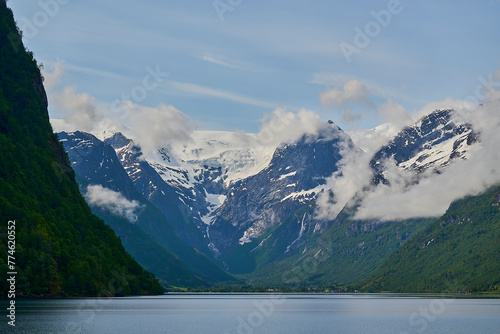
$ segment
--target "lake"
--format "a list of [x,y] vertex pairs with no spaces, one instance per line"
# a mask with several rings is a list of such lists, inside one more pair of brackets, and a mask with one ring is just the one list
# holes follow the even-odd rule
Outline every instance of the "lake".
[[[88,333],[92,334],[129,333],[215,334],[252,333],[287,334],[310,333],[318,334],[345,333],[441,333],[475,333],[479,334],[500,333],[500,299],[488,298],[444,298],[440,295],[420,296],[381,294],[170,294],[162,296],[145,297],[103,298],[16,300],[16,328],[8,328],[5,307],[0,333]],[[8,300],[2,300],[2,306],[7,305]]]

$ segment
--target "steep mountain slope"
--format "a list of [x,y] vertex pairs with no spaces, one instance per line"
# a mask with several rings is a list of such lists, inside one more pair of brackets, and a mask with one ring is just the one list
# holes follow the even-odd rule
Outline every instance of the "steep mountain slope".
[[[9,221],[15,221],[15,269],[18,273],[16,291],[20,294],[47,295],[120,295],[146,293],[161,293],[163,289],[154,277],[139,266],[124,249],[114,232],[92,213],[79,192],[74,175],[62,146],[52,132],[47,111],[47,99],[42,83],[42,77],[32,54],[24,49],[11,12],[4,1],[0,1],[0,215],[5,231]],[[11,271],[7,265],[7,240],[2,238],[0,246],[0,269],[5,273]],[[7,282],[3,279],[0,285],[2,293],[8,292]]]
[[462,199],[452,204],[446,214],[409,241],[389,258],[369,279],[364,280],[362,290],[373,291],[412,292],[477,291],[500,290],[500,186],[496,186],[481,195]]
[[[317,136],[304,136],[296,142],[283,145],[276,150],[268,166],[257,174],[235,183],[227,191],[227,199],[217,212],[217,218],[211,227],[212,233],[226,225],[236,227],[238,235],[233,236],[231,240],[214,241],[221,250],[237,242],[244,243],[261,235],[264,230],[274,225],[291,214],[300,206],[311,201],[317,193],[321,191],[326,183],[326,178],[332,175],[337,169],[337,164],[342,157],[341,151],[356,149],[348,136],[334,124],[327,124]],[[229,235],[224,233],[227,239]]]
[[[176,287],[198,287],[211,285],[197,276],[189,269],[174,255],[140,228],[135,222],[131,222],[122,216],[112,212],[107,208],[95,205],[90,205],[92,212],[100,218],[115,231],[116,234],[120,239],[126,251],[132,255],[137,262],[147,270],[154,274],[163,286],[167,288]],[[80,186],[82,193],[86,193],[88,188],[87,181],[77,175],[77,181]],[[138,217],[142,221],[144,218]]]
[[[301,234],[296,228],[299,216],[293,217],[276,229],[256,240],[255,244],[244,245],[244,247],[254,247],[252,254],[256,260],[256,270],[248,275],[249,280],[255,284],[272,284],[289,287],[320,287],[324,288],[343,287],[357,282],[366,277],[386,261],[388,257],[414,235],[426,227],[432,221],[427,219],[416,219],[404,221],[381,223],[377,221],[361,221],[352,219],[353,212],[344,211],[332,222],[327,230],[320,234],[304,234],[300,241],[292,245],[296,248],[292,252],[286,243],[280,242],[280,236],[295,226],[297,237]],[[274,253],[266,249],[265,244],[273,245]],[[307,212],[307,214],[314,215],[314,208]],[[263,262],[260,258],[267,258],[263,266],[259,266]],[[254,249],[261,243],[265,245]]]
[[[160,269],[164,273],[159,277],[175,286],[196,286],[207,285],[207,282],[202,282],[199,278],[211,281],[223,281],[233,279],[212,262],[209,258],[189,246],[177,237],[169,219],[156,207],[147,200],[139,192],[122,165],[111,145],[102,142],[91,134],[80,132],[69,133],[62,132],[58,135],[68,153],[74,169],[84,182],[80,181],[83,192],[87,194],[87,184],[98,185],[115,192],[127,200],[128,206],[135,201],[134,210],[130,212],[128,220],[121,218],[107,208],[92,202],[92,210],[95,212],[117,231],[130,232],[122,236],[125,246],[129,245],[134,246],[130,251],[134,256],[152,251],[147,248],[146,244],[155,246],[156,252],[163,252],[165,263],[161,259],[148,256],[143,256],[144,266]],[[112,137],[117,141],[121,139],[129,142],[120,133]],[[174,270],[165,270],[165,266],[171,266],[177,268]],[[171,255],[167,257],[168,252],[174,254],[176,258]],[[144,161],[141,166],[147,166]],[[118,201],[122,206],[124,201]],[[194,277],[193,272],[198,278]]]
[[202,166],[195,164],[177,163],[173,155],[168,148],[163,147],[158,150],[156,155],[151,155],[144,158],[161,177],[163,180],[175,193],[174,197],[177,198],[177,204],[189,218],[199,230],[199,234],[203,235],[204,239],[201,248],[206,248],[207,230],[207,224],[209,225],[212,220],[213,213],[225,200],[223,181],[223,172],[221,167],[210,167],[207,165]]
[[[201,207],[200,210],[209,211],[203,199],[196,197],[195,187],[195,175],[191,175],[186,171],[155,165],[156,169],[145,159],[140,147],[120,133],[116,133],[104,140],[104,142],[111,145],[115,150],[119,160],[137,190],[166,216],[171,223],[177,235],[188,244],[205,254],[210,255],[208,243],[198,225],[192,220],[192,214],[197,212],[194,207]],[[163,149],[159,154],[166,159],[171,159]],[[164,178],[168,173],[171,182],[167,183]],[[195,200],[189,201],[189,196],[195,196]]]

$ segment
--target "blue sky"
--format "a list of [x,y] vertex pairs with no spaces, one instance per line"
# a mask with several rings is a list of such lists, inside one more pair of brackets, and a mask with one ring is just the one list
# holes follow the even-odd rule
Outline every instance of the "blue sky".
[[[262,117],[279,107],[295,112],[303,108],[317,112],[324,119],[332,119],[346,129],[355,126],[370,128],[384,122],[376,110],[389,99],[413,113],[431,102],[446,99],[463,100],[474,95],[481,79],[500,71],[500,0],[459,1],[389,0],[379,1],[297,1],[198,0],[142,1],[9,0],[7,5],[13,9],[18,24],[24,32],[24,43],[49,70],[58,61],[63,61],[64,74],[54,89],[61,91],[64,87],[73,86],[75,94],[83,94],[101,107],[105,114],[114,101],[128,100],[146,107],[155,107],[161,104],[171,105],[190,117],[199,129],[257,132]],[[148,69],[165,73],[157,83],[147,80],[148,89],[145,96],[140,95]],[[63,118],[66,111],[64,107],[50,104],[51,118]],[[348,44],[358,49],[347,59],[340,45]],[[355,39],[359,29],[366,37]],[[140,101],[131,97],[134,90]],[[373,13],[381,15],[378,23]],[[351,95],[348,87],[355,87]],[[358,84],[344,86],[349,82]]]

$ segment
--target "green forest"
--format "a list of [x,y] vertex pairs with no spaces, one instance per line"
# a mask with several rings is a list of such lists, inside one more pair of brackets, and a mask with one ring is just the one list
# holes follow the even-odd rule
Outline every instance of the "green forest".
[[500,186],[495,186],[483,194],[462,199],[452,203],[446,214],[410,240],[389,257],[387,261],[368,278],[363,281],[361,289],[371,292],[493,292],[498,293],[500,286],[500,212],[499,208],[500,192]]

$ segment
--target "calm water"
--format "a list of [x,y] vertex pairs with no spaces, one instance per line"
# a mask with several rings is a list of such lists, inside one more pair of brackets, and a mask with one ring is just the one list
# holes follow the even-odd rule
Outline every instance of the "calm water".
[[[0,333],[89,333],[93,334],[128,333],[216,334],[251,333],[287,334],[308,333],[320,334],[343,333],[454,333],[475,333],[479,334],[500,333],[500,299],[474,299],[450,298],[442,299],[439,295],[422,297],[383,295],[325,295],[303,294],[273,295],[251,294],[214,294],[178,295],[170,294],[166,296],[96,299],[17,300],[16,328],[8,328],[5,310],[0,326]],[[3,311],[6,302],[2,300]]]

